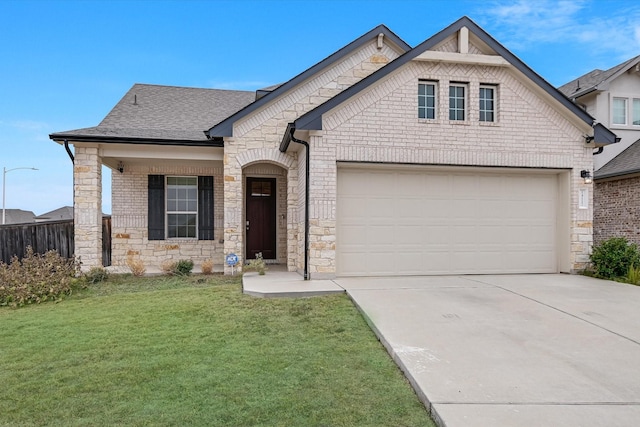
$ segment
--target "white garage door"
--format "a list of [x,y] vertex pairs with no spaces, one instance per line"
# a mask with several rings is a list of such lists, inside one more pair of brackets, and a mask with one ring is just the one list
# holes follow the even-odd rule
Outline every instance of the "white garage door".
[[533,171],[519,172],[484,168],[468,169],[462,168],[440,169],[338,168],[337,240],[337,273],[342,276],[367,275],[489,274],[510,273],[557,273],[556,221],[557,215],[558,174]]

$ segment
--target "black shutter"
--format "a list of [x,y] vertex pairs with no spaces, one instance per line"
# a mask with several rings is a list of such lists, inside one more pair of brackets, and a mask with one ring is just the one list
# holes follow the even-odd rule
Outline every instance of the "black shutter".
[[148,240],[165,240],[165,204],[164,175],[148,175]]
[[213,176],[198,176],[198,240],[214,240],[214,199]]

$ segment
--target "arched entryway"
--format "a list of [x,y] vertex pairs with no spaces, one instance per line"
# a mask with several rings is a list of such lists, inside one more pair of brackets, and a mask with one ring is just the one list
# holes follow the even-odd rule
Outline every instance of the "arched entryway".
[[244,239],[245,245],[244,249],[246,260],[256,259],[256,255],[261,254],[266,263],[275,264],[287,264],[287,171],[280,166],[270,163],[255,163],[243,168],[244,208]]

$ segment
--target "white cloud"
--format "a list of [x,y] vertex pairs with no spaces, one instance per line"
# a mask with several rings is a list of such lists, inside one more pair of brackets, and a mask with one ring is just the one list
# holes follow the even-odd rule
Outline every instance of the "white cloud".
[[565,0],[561,1],[543,0],[532,1],[528,0],[519,0],[514,3],[497,2],[484,11],[483,15],[491,22],[491,26],[498,28],[499,38],[509,44],[511,48],[524,49],[540,43],[573,43],[588,44],[591,52],[595,54],[606,54],[619,60],[628,59],[640,53],[640,4],[631,3],[616,3],[614,7],[607,2],[607,15],[603,14],[601,9],[604,4],[585,0]]

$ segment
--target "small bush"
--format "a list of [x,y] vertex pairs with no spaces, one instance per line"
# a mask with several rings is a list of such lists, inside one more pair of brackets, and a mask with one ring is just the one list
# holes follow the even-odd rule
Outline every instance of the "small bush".
[[640,267],[637,267],[633,265],[631,266],[630,266],[627,273],[626,280],[629,283],[637,286],[640,285]]
[[181,276],[187,276],[191,274],[194,264],[192,260],[187,260],[183,259],[178,261],[177,262],[174,269],[174,274]]
[[187,260],[183,259],[178,261],[168,260],[162,261],[161,268],[164,274],[168,275],[187,276],[191,274],[194,264],[192,260]]
[[201,269],[203,274],[208,275],[212,274],[213,272],[214,263],[212,259],[207,259],[202,262]]
[[263,258],[262,253],[257,253],[255,259],[249,261],[246,266],[245,264],[244,271],[257,271],[259,275],[264,275],[267,268],[265,262]]
[[640,253],[636,244],[629,243],[625,238],[612,238],[593,248],[591,259],[592,266],[597,277],[608,279],[612,279],[626,276],[631,266],[640,266]]
[[92,267],[84,276],[87,283],[91,284],[95,284],[100,283],[108,279],[108,273],[106,269],[102,267]]
[[35,254],[29,245],[24,258],[20,260],[16,257],[12,258],[10,264],[0,263],[0,305],[17,307],[35,303],[40,303],[49,300],[59,301],[67,295],[71,294],[74,287],[78,286],[79,282],[76,276],[79,272],[79,263],[74,259],[64,259],[57,252],[52,250],[42,254]]
[[146,268],[143,261],[141,259],[137,258],[129,257],[131,258],[128,258],[126,263],[127,265],[130,269],[133,275],[138,277],[144,275],[146,271]]
[[166,260],[162,262],[160,267],[161,267],[162,272],[166,275],[173,275],[176,268],[176,262],[172,260]]

